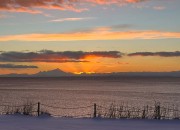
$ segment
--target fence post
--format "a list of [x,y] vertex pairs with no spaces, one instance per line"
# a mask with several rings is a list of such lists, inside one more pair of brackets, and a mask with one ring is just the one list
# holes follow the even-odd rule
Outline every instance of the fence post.
[[93,116],[95,119],[97,114],[95,113],[97,113],[96,108],[96,103],[94,103],[94,116]]
[[40,115],[40,102],[38,102],[38,108],[37,111],[39,117]]
[[158,105],[157,108],[157,119],[161,119],[160,109],[160,105]]
[[161,119],[160,106],[161,105],[157,105],[156,107],[155,105],[155,119]]
[[146,117],[146,108],[144,107],[142,114],[142,119],[145,119]]

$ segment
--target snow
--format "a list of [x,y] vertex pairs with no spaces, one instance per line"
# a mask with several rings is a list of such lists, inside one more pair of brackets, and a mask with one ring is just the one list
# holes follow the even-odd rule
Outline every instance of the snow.
[[0,118],[0,130],[180,130],[180,120],[146,120],[126,119],[121,119],[117,120],[113,119],[81,119],[65,118],[45,117],[35,117],[19,115],[1,115]]

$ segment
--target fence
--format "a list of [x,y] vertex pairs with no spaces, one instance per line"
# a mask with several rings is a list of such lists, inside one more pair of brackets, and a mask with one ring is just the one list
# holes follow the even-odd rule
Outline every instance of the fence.
[[126,105],[119,105],[111,104],[110,106],[106,107],[99,105],[95,104],[87,106],[75,107],[61,107],[45,104],[39,102],[34,104],[32,103],[27,103],[23,105],[0,105],[0,114],[13,114],[17,113],[27,115],[39,116],[44,114],[57,117],[64,117],[81,118],[85,118],[83,117],[90,118],[114,118],[118,119],[122,118],[133,119],[133,118],[140,119],[180,119],[180,112],[178,108],[174,106],[168,107],[161,106],[160,104],[156,104],[153,106],[148,106],[148,105],[141,108],[139,107],[134,107]]

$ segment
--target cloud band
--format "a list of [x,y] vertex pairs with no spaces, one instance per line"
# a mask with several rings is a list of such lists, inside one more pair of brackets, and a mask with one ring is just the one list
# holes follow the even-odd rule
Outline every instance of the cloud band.
[[123,31],[125,32],[117,31],[113,31],[112,28],[106,27],[102,28],[97,28],[92,30],[80,32],[61,33],[51,34],[30,34],[14,35],[0,36],[0,41],[71,41],[90,40],[124,40],[143,39],[162,39],[175,38],[179,39],[180,37],[180,32],[171,32],[155,31],[151,30],[133,31]]
[[177,51],[173,52],[141,52],[131,53],[127,55],[129,56],[154,56],[167,57],[179,57],[180,55],[180,51]]
[[39,67],[36,66],[24,65],[20,65],[8,64],[0,64],[0,68],[5,69],[35,69]]
[[0,53],[0,62],[60,62],[58,63],[67,62],[88,62],[89,59],[100,58],[119,58],[123,55],[121,52],[115,51],[97,51],[91,52],[75,51],[71,51],[57,52],[49,50],[42,50],[38,52],[4,52]]

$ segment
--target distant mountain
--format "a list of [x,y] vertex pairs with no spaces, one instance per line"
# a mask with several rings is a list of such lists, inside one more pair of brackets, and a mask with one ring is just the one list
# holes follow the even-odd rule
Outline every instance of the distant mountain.
[[40,70],[40,72],[33,75],[31,76],[40,77],[59,77],[66,76],[70,76],[75,75],[71,73],[67,73],[59,69],[54,69],[56,70],[46,71],[41,72]]
[[85,73],[78,75],[72,73],[68,73],[63,71],[59,69],[54,69],[56,70],[45,71],[41,71],[35,74],[30,75],[26,74],[17,74],[13,73],[13,74],[0,75],[0,77],[59,77],[76,76],[80,77],[99,76],[114,76],[112,77],[116,76],[119,77],[117,76],[124,77],[180,77],[180,71],[168,72],[121,72],[105,73],[101,73],[87,74]]
[[45,71],[41,71],[35,74],[27,75],[29,74],[19,74],[11,73],[13,74],[0,75],[0,77],[62,77],[67,76],[71,76],[75,75],[71,73],[67,73],[59,69],[54,69],[56,70]]

